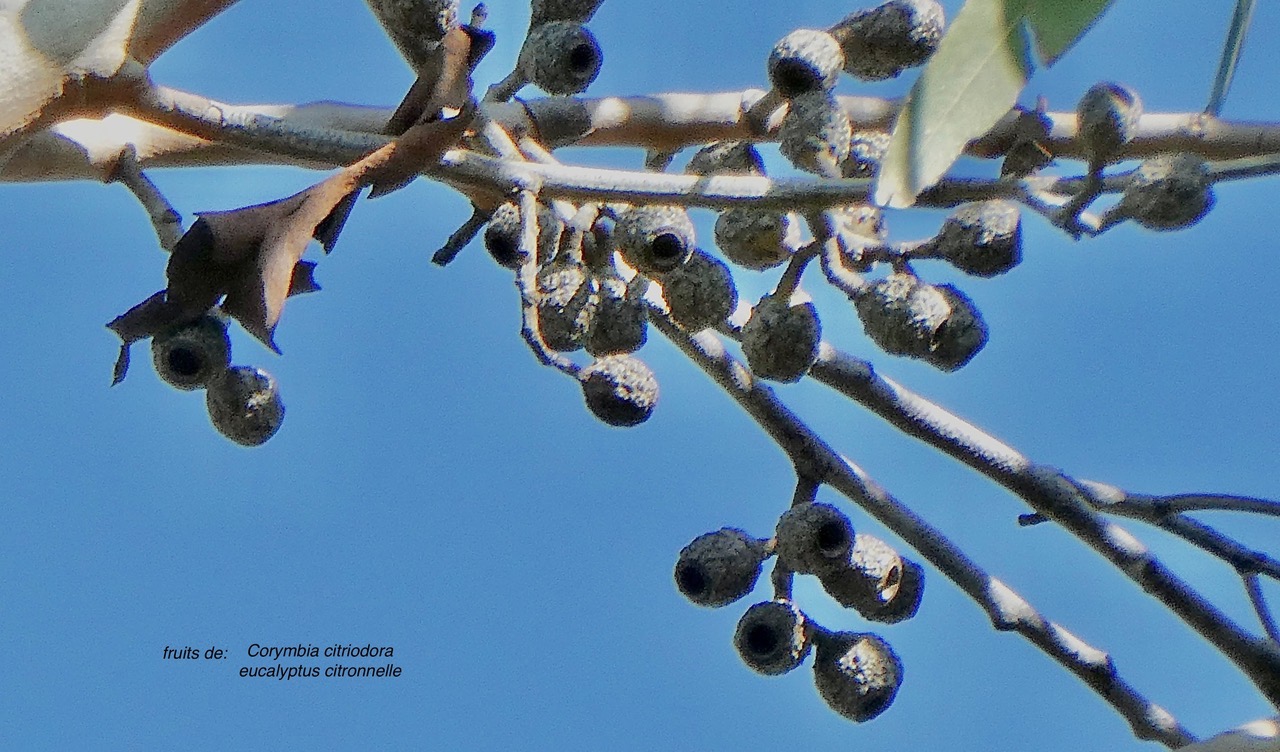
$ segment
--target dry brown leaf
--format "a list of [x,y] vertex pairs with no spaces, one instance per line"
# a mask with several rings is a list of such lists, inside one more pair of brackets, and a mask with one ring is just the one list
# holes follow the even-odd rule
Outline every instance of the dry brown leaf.
[[409,91],[389,120],[383,131],[389,135],[400,135],[415,124],[440,119],[443,107],[460,109],[470,97],[473,86],[470,74],[493,45],[495,36],[490,32],[465,25],[449,31],[432,52]]
[[414,125],[399,138],[320,183],[290,197],[273,202],[227,211],[202,213],[176,245],[167,268],[168,286],[106,325],[123,340],[113,383],[122,380],[128,368],[128,350],[132,342],[159,335],[193,321],[218,304],[249,332],[278,353],[273,334],[288,296],[318,290],[313,275],[315,263],[300,260],[311,239],[320,241],[326,253],[331,250],[363,186],[372,185],[374,196],[398,188],[434,162],[462,137],[478,109],[474,100],[468,100],[457,118]]
[[467,99],[457,116],[450,119],[419,123],[411,127],[385,149],[391,149],[384,162],[369,165],[365,182],[373,187],[369,198],[378,197],[404,186],[427,166],[435,164],[446,151],[460,140],[476,116],[478,106],[474,99]]

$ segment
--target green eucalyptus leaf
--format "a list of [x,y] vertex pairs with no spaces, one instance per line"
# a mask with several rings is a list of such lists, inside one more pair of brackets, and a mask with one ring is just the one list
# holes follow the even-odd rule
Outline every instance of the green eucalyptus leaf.
[[1031,31],[1034,35],[1036,55],[1044,66],[1051,66],[1076,43],[1110,5],[1112,0],[1035,0],[1026,3],[1025,14]]
[[912,205],[920,192],[937,183],[962,152],[968,142],[988,131],[1014,106],[1034,66],[1030,54],[1032,44],[1045,65],[1054,63],[1096,20],[1112,0],[969,0],[962,8],[914,86],[897,120],[879,176],[874,197],[879,205],[902,208]]

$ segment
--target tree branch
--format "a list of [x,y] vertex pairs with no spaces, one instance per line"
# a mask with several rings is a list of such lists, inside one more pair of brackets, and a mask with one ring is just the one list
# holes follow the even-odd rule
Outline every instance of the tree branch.
[[[203,164],[295,164],[323,168],[346,165],[384,142],[370,136],[381,131],[392,110],[328,102],[299,105],[231,105],[159,86],[154,95],[127,107],[128,112],[154,125],[129,128],[143,167]],[[756,133],[745,114],[766,92],[752,89],[736,92],[596,98],[551,97],[524,102],[484,104],[483,113],[515,136],[531,135],[549,146],[633,146],[647,149],[672,150],[723,139],[772,140],[777,130]],[[1166,151],[1187,151],[1214,160],[1250,158],[1280,153],[1280,124],[1224,121],[1201,113],[1154,113],[1143,116],[1135,136],[1118,158],[1133,158]],[[859,129],[885,129],[891,126],[898,107],[897,101],[870,97],[840,97],[842,105]],[[1058,157],[1083,158],[1083,147],[1075,142],[1075,113],[1047,113],[1052,128],[1046,146]],[[1014,117],[1013,112],[986,135],[970,144],[970,155],[996,157],[1007,144]],[[92,176],[74,167],[74,149],[51,149],[48,140],[30,147],[60,156],[59,179]],[[94,119],[79,126],[80,134],[100,130],[93,138],[122,146],[118,122],[111,128]],[[27,169],[4,168],[0,179],[11,181],[47,179],[24,158],[16,161]]]
[[1155,740],[1175,749],[1196,739],[1164,709],[1150,702],[1120,677],[1110,657],[1044,617],[1012,589],[983,570],[943,534],[869,478],[861,469],[840,455],[776,398],[771,388],[754,380],[750,372],[730,355],[712,329],[691,335],[674,324],[660,309],[651,306],[651,322],[737,402],[785,452],[800,476],[817,478],[852,500],[909,544],[987,612],[996,630],[1017,632],[1087,684],[1128,721],[1137,739]]
[[1280,706],[1280,649],[1248,633],[1170,571],[1127,531],[1101,519],[1089,504],[1087,493],[1057,469],[1034,462],[980,429],[876,373],[871,364],[824,345],[810,373],[816,379],[871,410],[904,432],[967,464],[1016,494],[1041,514],[1059,524],[1094,549],[1172,611],[1236,665],[1274,705]]

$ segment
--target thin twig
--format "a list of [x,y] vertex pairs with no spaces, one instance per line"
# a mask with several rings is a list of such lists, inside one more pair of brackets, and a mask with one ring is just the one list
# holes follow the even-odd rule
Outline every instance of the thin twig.
[[1255,0],[1237,0],[1222,52],[1214,83],[1206,109],[1207,114],[1216,116],[1220,113],[1234,76],[1255,6]]
[[1117,515],[1144,521],[1179,537],[1224,561],[1238,571],[1259,572],[1280,581],[1280,562],[1261,552],[1249,548],[1205,524],[1181,514],[1169,513],[1165,507],[1157,502],[1152,504],[1127,505],[1119,504],[1125,492],[1113,486],[1091,482],[1086,483],[1076,481],[1076,486],[1082,490],[1093,506],[1101,511],[1109,511]]
[[432,256],[432,262],[437,265],[444,266],[452,262],[461,251],[465,247],[472,241],[489,220],[490,214],[473,205],[472,215],[456,230],[452,233],[442,246]]
[[[1131,508],[1158,509],[1168,513],[1177,514],[1194,511],[1228,511],[1258,514],[1280,517],[1280,502],[1253,497],[1223,494],[1193,494],[1151,495],[1123,491],[1123,497],[1119,500],[1108,500],[1103,510],[1129,516],[1125,511]],[[1104,486],[1090,481],[1081,481],[1087,485]]]
[[[1109,484],[1075,480],[1075,485],[1082,490],[1091,505],[1098,511],[1145,522],[1178,536],[1227,563],[1237,570],[1256,571],[1280,581],[1280,562],[1264,553],[1250,549],[1207,525],[1184,516],[1185,511],[1210,509],[1259,512],[1275,515],[1280,504],[1255,498],[1196,494],[1161,496],[1135,494]],[[1044,514],[1019,515],[1019,525],[1027,526],[1048,521]]]
[[149,178],[140,169],[135,150],[131,145],[122,150],[111,173],[108,178],[108,182],[118,182],[127,187],[147,212],[161,247],[167,251],[173,251],[183,234],[181,216]]
[[506,102],[516,95],[528,82],[528,76],[517,66],[503,79],[488,88],[482,100],[486,103],[501,103]]
[[1253,573],[1242,574],[1242,580],[1251,603],[1266,633],[1273,642],[1280,644],[1280,628],[1266,603],[1257,574]]
[[780,558],[776,558],[772,569],[770,578],[773,592],[773,599],[778,600],[791,600],[793,596],[794,573],[783,564]]
[[679,149],[651,149],[646,152],[644,165],[645,169],[652,172],[662,172],[666,171],[678,153]]
[[523,260],[517,275],[517,287],[520,293],[522,318],[521,335],[540,362],[544,365],[550,366],[576,378],[580,370],[578,366],[564,356],[550,350],[543,340],[539,331],[537,312],[537,290],[538,248],[537,203],[535,193],[530,190],[521,190],[518,197],[521,221],[521,232],[519,242],[520,253]]
[[794,506],[815,501],[817,493],[822,484],[815,479],[802,475],[797,475],[797,481],[792,500],[792,506]]

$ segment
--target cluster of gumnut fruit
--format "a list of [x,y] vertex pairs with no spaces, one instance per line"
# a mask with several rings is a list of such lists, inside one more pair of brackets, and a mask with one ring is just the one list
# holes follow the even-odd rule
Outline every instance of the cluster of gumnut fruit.
[[[586,352],[591,363],[564,369],[579,379],[589,411],[608,424],[629,427],[648,419],[657,401],[658,385],[651,370],[634,354],[646,341],[648,320],[654,310],[688,333],[715,327],[738,339],[753,376],[789,384],[802,378],[816,360],[822,335],[817,309],[797,284],[807,262],[819,259],[827,279],[848,295],[870,339],[887,352],[923,360],[946,371],[966,364],[986,342],[987,328],[973,302],[953,285],[933,285],[920,279],[910,265],[917,260],[942,259],[970,274],[990,277],[1011,269],[1021,257],[1020,213],[1011,201],[993,200],[960,206],[934,238],[912,242],[889,243],[881,210],[863,203],[806,213],[746,205],[721,211],[713,229],[718,255],[699,247],[688,211],[680,205],[618,204],[580,207],[556,200],[538,204],[536,259],[521,253],[522,218],[519,204],[510,201],[494,209],[483,234],[486,247],[498,264],[518,272],[532,268],[525,296],[534,302],[539,344],[556,353]],[[766,63],[774,101],[788,105],[777,131],[780,153],[797,168],[825,177],[873,177],[888,144],[888,132],[855,129],[832,90],[842,70],[864,80],[883,80],[926,61],[944,31],[943,9],[933,0],[894,0],[850,15],[827,30],[798,29],[776,43]],[[583,90],[593,76],[576,79],[550,72],[574,66],[573,47],[545,45],[547,35],[531,33],[521,54],[523,77],[558,95]],[[754,144],[744,140],[704,144],[683,169],[694,175],[764,175],[764,160]],[[787,266],[777,287],[751,306],[750,316],[735,316],[739,297],[730,265],[757,271]],[[875,280],[861,275],[885,264],[891,272]],[[803,224],[813,229],[813,241],[804,239]]]
[[855,534],[847,517],[834,506],[818,502],[804,502],[793,506],[780,517],[772,539],[756,539],[740,529],[725,528],[699,536],[681,551],[674,571],[677,588],[694,604],[717,608],[739,600],[754,589],[766,558],[777,556],[773,576],[774,598],[751,605],[739,619],[732,642],[746,665],[762,675],[780,675],[798,667],[812,650],[814,678],[819,694],[833,710],[850,719],[863,722],[880,714],[893,700],[903,678],[902,663],[886,641],[874,633],[827,630],[808,617],[791,599],[793,574],[814,574],[830,596],[846,608],[853,608],[867,620],[883,623],[896,623],[916,614],[923,590],[923,572],[920,566],[902,557],[887,544],[871,535]]
[[284,418],[284,409],[276,379],[263,369],[252,366],[237,366],[231,364],[231,344],[227,328],[227,319],[215,309],[193,322],[151,340],[152,365],[162,380],[175,388],[186,391],[205,390],[206,406],[212,424],[225,437],[241,445],[254,446],[264,443],[279,430]]
[[[970,361],[987,341],[987,326],[973,301],[954,285],[926,283],[912,264],[937,258],[972,276],[989,277],[1007,272],[1021,260],[1021,215],[1015,202],[993,199],[959,206],[931,239],[890,243],[880,209],[863,203],[804,213],[746,205],[720,211],[713,230],[720,258],[698,246],[687,210],[674,205],[538,203],[536,257],[521,253],[521,215],[517,203],[504,203],[491,212],[484,233],[485,245],[497,263],[517,271],[526,297],[535,307],[538,346],[555,353],[586,351],[592,362],[561,368],[579,380],[589,411],[609,425],[630,426],[645,422],[657,403],[658,385],[651,370],[633,354],[645,343],[651,309],[690,333],[714,327],[736,338],[754,377],[787,383],[802,379],[817,358],[822,329],[815,306],[798,284],[807,262],[818,259],[827,281],[848,295],[868,337],[882,350],[951,371]],[[797,169],[831,178],[874,178],[889,143],[888,132],[856,128],[833,92],[841,71],[866,81],[887,79],[925,62],[937,47],[946,21],[936,0],[890,0],[876,7],[852,13],[827,29],[799,29],[784,36],[771,50],[766,66],[772,89],[765,102],[787,105],[776,134],[780,153]],[[261,369],[229,366],[224,325],[215,313],[152,343],[157,369],[165,380],[183,389],[206,388],[214,425],[235,442],[252,445],[266,441],[279,428],[283,411],[274,379]],[[595,80],[603,60],[597,41],[585,25],[601,0],[533,0],[531,24],[513,74],[496,86],[502,99],[529,82],[556,96],[581,93]],[[1181,229],[1199,220],[1213,204],[1212,184],[1205,162],[1189,154],[1156,155],[1138,166],[1122,199],[1101,217],[1097,231],[1130,219],[1151,230]],[[1074,218],[1100,190],[1102,168],[1113,161],[1137,126],[1142,104],[1128,88],[1107,82],[1092,87],[1078,105],[1079,139],[1086,149],[1091,180],[1059,222],[1070,231],[1078,228]],[[697,175],[764,175],[764,162],[752,142],[707,143],[688,160],[684,172]],[[1043,112],[1023,112],[1028,129],[1003,147],[1007,171],[1026,175],[1048,162],[1036,138],[1047,134]],[[776,288],[754,304],[748,317],[737,316],[738,296],[729,264],[756,271],[787,265]],[[456,24],[456,0],[441,0],[443,23]],[[814,240],[804,241],[802,223],[809,226]],[[878,266],[888,269],[882,276],[867,275]]]
[[[634,426],[650,418],[659,390],[652,371],[634,355],[646,341],[649,318],[658,314],[689,334],[713,327],[738,340],[753,377],[786,383],[802,379],[817,358],[822,331],[816,308],[797,284],[807,262],[818,259],[827,281],[848,295],[868,337],[883,350],[949,371],[967,364],[987,341],[987,327],[972,300],[953,285],[927,283],[912,268],[915,261],[939,259],[970,275],[989,278],[1012,269],[1021,259],[1020,211],[1010,200],[989,200],[958,206],[931,239],[889,243],[880,209],[862,203],[806,213],[746,205],[719,212],[713,231],[719,257],[698,246],[687,209],[674,205],[537,203],[535,252],[524,253],[522,211],[513,201],[495,207],[485,225],[483,242],[496,263],[515,272],[527,304],[526,336],[580,383],[588,409],[607,425]],[[818,692],[838,713],[858,721],[875,717],[892,701],[902,678],[902,664],[884,640],[871,633],[830,631],[813,622],[790,600],[793,574],[814,574],[831,597],[870,620],[892,624],[916,613],[922,591],[923,571],[877,538],[855,533],[846,515],[828,504],[803,501],[782,514],[772,539],[758,539],[730,527],[699,536],[682,551],[674,574],[679,590],[697,605],[719,607],[738,600],[753,589],[765,559],[776,555],[773,599],[750,606],[738,624],[733,642],[748,667],[770,676],[792,670],[812,651]],[[938,46],[946,21],[936,0],[891,0],[849,15],[829,28],[793,30],[774,46],[767,61],[771,102],[787,105],[777,132],[779,151],[795,168],[827,178],[874,178],[888,146],[890,134],[853,125],[832,90],[841,72],[869,81],[886,79],[925,62]],[[179,389],[206,389],[209,413],[217,430],[240,444],[260,445],[278,430],[284,413],[274,378],[260,369],[231,365],[225,319],[215,313],[152,342],[153,362],[163,379]],[[601,0],[534,0],[532,21],[513,74],[495,87],[503,100],[529,82],[554,95],[580,94],[596,78],[602,60],[599,45],[584,25]],[[1096,232],[1128,219],[1154,231],[1180,229],[1200,220],[1213,204],[1212,181],[1204,161],[1188,154],[1152,156],[1137,167],[1122,198],[1101,216]],[[1116,83],[1092,86],[1077,106],[1078,136],[1090,166],[1085,188],[1063,208],[1059,225],[1077,230],[1079,213],[1100,193],[1102,168],[1114,162],[1136,129],[1142,107],[1135,93]],[[684,172],[696,175],[764,175],[764,161],[752,142],[707,143],[688,159]],[[1024,112],[1012,142],[1003,146],[1004,174],[1029,175],[1050,161],[1037,139],[1048,134],[1043,112]],[[741,316],[731,265],[755,271],[787,266],[777,286]],[[442,19],[455,24],[456,0],[441,0]],[[580,366],[558,354],[582,351],[591,361]],[[878,265],[888,270],[877,278],[867,275]],[[803,240],[802,223],[809,225],[812,241]]]
[[[797,283],[808,261],[819,260],[826,280],[848,296],[870,340],[887,353],[917,359],[948,372],[967,364],[987,342],[988,328],[972,299],[952,284],[931,284],[920,277],[913,263],[936,258],[973,277],[992,277],[1009,271],[1021,261],[1021,217],[1017,203],[995,198],[957,206],[932,238],[890,243],[881,210],[864,202],[804,213],[747,205],[720,211],[713,230],[718,257],[698,245],[685,207],[655,204],[582,206],[553,201],[538,205],[536,259],[520,253],[521,217],[517,203],[501,204],[492,214],[484,234],[485,245],[498,264],[519,271],[532,263],[537,275],[526,295],[535,302],[539,340],[552,352],[586,351],[593,361],[580,369],[566,369],[580,380],[589,410],[608,425],[631,426],[648,419],[657,400],[657,380],[634,354],[645,343],[647,318],[654,309],[688,332],[714,327],[740,341],[742,353],[754,377],[787,383],[803,378],[817,358],[822,332],[816,308]],[[867,81],[886,79],[925,62],[935,50],[946,25],[942,8],[935,0],[892,0],[851,14],[826,30],[798,29],[775,44],[766,63],[772,89],[765,101],[787,104],[776,134],[780,153],[797,169],[830,178],[873,178],[889,146],[888,132],[856,128],[833,92],[841,71]],[[1212,183],[1205,162],[1189,154],[1156,155],[1137,166],[1121,199],[1092,228],[1096,233],[1127,219],[1153,230],[1181,229],[1199,220],[1213,204]],[[1135,93],[1115,83],[1092,86],[1077,106],[1079,134],[1091,171],[1083,189],[1052,218],[1066,230],[1077,232],[1079,214],[1101,191],[1101,168],[1115,161],[1137,126],[1142,107]],[[521,54],[523,77],[556,94],[585,90],[598,68],[598,47],[581,41],[550,44],[548,35],[531,33]],[[1002,153],[1006,157],[1002,175],[1027,176],[1052,160],[1038,139],[1048,139],[1048,119],[1038,110],[1024,112]],[[708,143],[693,154],[683,171],[696,175],[764,175],[764,161],[752,142]],[[776,288],[751,306],[749,317],[735,315],[739,301],[730,264],[756,271],[787,265]],[[566,72],[588,57],[597,63],[575,79]],[[813,240],[804,240],[801,225],[808,224]]]
[[[822,329],[815,306],[797,286],[806,262],[819,260],[826,280],[847,295],[869,338],[886,353],[918,359],[944,371],[956,370],[971,360],[987,341],[987,327],[972,300],[953,285],[927,283],[912,266],[918,261],[938,259],[971,276],[993,278],[1021,262],[1020,210],[1012,201],[995,199],[960,205],[926,240],[890,243],[880,209],[860,203],[806,214],[746,205],[720,212],[713,227],[717,255],[698,246],[687,210],[675,205],[615,205],[581,208],[553,202],[538,205],[536,259],[521,254],[521,210],[515,202],[500,205],[483,233],[486,247],[499,264],[515,271],[536,269],[530,293],[541,343],[556,353],[584,351],[592,362],[575,371],[590,411],[608,425],[633,426],[650,417],[659,391],[653,373],[634,354],[646,341],[647,318],[655,312],[690,334],[713,327],[737,339],[753,377],[786,383],[802,379],[818,357]],[[719,608],[752,591],[766,559],[776,555],[773,598],[749,607],[738,623],[733,642],[744,663],[763,675],[792,671],[813,651],[815,683],[821,696],[837,713],[859,722],[875,717],[892,702],[902,678],[902,664],[886,641],[873,633],[826,630],[804,614],[790,598],[793,574],[813,574],[834,599],[872,621],[891,623],[913,616],[920,603],[924,572],[876,537],[855,534],[847,517],[831,505],[804,501],[781,515],[774,537],[760,540],[731,527],[700,536],[682,551],[674,573],[678,589],[695,604]],[[779,151],[795,168],[828,178],[873,178],[888,147],[889,133],[856,129],[832,91],[842,70],[866,81],[888,78],[928,60],[944,31],[943,9],[933,0],[893,0],[852,14],[826,30],[796,30],[775,44],[767,63],[773,96],[788,105],[777,132]],[[1153,230],[1181,229],[1199,220],[1214,202],[1206,164],[1188,155],[1158,155],[1140,164],[1121,200],[1103,215],[1095,232],[1127,219]],[[1089,161],[1090,178],[1080,196],[1096,197],[1102,167],[1111,163],[1135,130],[1142,109],[1135,94],[1117,83],[1093,86],[1077,106],[1080,137]],[[696,175],[764,175],[764,161],[752,142],[708,143],[691,156],[683,171]],[[1029,175],[1048,162],[1038,140],[1049,134],[1038,110],[1005,146],[1005,174]],[[777,286],[741,317],[731,265],[755,271],[787,266]],[[1057,221],[1070,231],[1089,200],[1066,203]],[[808,224],[813,241],[802,238],[802,222]],[[888,272],[871,277],[878,264]]]

